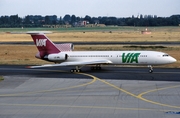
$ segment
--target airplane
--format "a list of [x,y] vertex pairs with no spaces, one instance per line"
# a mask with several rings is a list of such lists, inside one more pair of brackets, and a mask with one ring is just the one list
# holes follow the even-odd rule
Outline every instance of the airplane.
[[149,68],[149,73],[153,73],[153,66],[151,65],[159,65],[168,64],[176,62],[176,59],[166,53],[155,51],[73,51],[73,44],[71,43],[54,44],[45,34],[50,33],[52,33],[47,31],[42,32],[38,31],[30,31],[25,34],[30,34],[36,46],[39,51],[35,56],[36,58],[51,62],[53,62],[56,64],[48,64],[37,66],[31,66],[28,68],[40,68],[47,67],[68,66],[75,66],[75,68],[70,70],[70,72],[74,73],[75,72],[81,72],[81,69],[83,66],[90,65],[92,70],[101,70],[101,65],[147,65]]

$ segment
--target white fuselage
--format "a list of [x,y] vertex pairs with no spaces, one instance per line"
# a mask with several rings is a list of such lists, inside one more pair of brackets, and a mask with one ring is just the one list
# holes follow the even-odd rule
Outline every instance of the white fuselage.
[[[67,52],[61,52],[52,57],[54,62],[77,62],[90,61],[88,62],[99,60],[105,59],[108,60],[112,62],[111,64],[115,64],[116,65],[120,64],[131,65],[155,65],[164,64],[168,64],[172,63],[176,61],[177,60],[167,54],[162,52],[152,51],[69,51]],[[67,55],[67,58],[68,59],[59,61],[57,57],[57,56],[66,55]]]

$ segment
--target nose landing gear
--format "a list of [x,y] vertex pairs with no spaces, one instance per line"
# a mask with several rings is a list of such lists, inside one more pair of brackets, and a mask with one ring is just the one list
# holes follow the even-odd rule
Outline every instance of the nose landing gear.
[[149,73],[152,73],[153,71],[153,67],[150,65],[148,65],[149,69]]

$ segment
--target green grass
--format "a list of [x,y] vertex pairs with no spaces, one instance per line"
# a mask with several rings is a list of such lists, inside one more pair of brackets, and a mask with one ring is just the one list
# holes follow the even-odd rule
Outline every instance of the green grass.
[[19,32],[34,31],[47,31],[62,32],[79,32],[83,31],[81,32],[96,31],[118,31],[119,29],[119,27],[79,27],[75,28],[73,27],[71,28],[22,28],[24,29],[20,28],[0,28],[0,32]]
[[4,79],[1,75],[0,78],[0,82],[4,80]]
[[180,31],[180,27],[171,27],[173,26],[167,27],[138,27],[122,26],[107,26],[105,27],[79,27],[63,28],[22,28],[24,29],[20,28],[0,28],[0,32],[18,32],[35,31],[46,31],[63,32],[90,32],[101,31],[99,32],[119,31],[124,32],[129,31],[127,32],[132,31],[137,31],[146,30],[144,29],[148,28],[148,30],[155,31],[168,31],[166,32],[178,31],[178,32]]

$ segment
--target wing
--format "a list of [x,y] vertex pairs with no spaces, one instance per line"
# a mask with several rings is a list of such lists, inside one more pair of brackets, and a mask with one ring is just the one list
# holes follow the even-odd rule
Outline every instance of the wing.
[[88,61],[79,61],[67,62],[63,62],[59,64],[49,64],[38,66],[28,66],[28,68],[36,68],[51,67],[66,66],[77,66],[86,65],[90,65],[105,64],[109,64],[113,63],[109,60],[90,60]]

